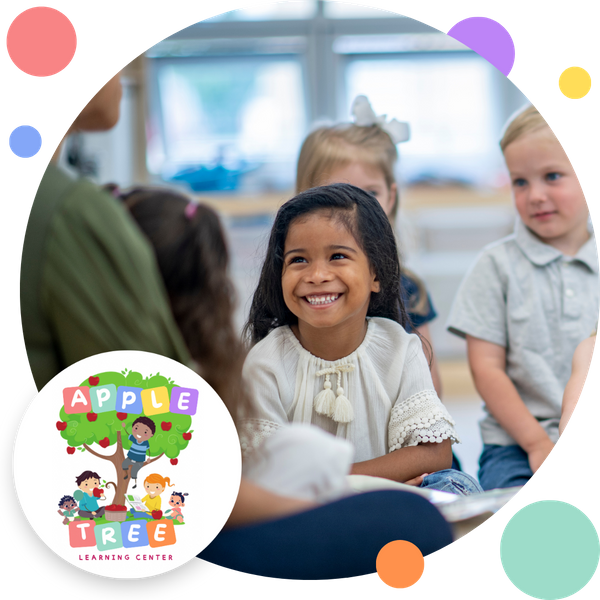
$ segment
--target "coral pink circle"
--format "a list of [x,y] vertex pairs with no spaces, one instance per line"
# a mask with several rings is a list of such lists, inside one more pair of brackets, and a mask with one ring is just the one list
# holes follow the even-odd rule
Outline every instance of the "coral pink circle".
[[8,52],[14,64],[21,70],[30,75],[41,77],[51,76],[63,70],[71,61],[75,53],[77,42],[76,32],[70,20],[63,13],[48,7],[36,7],[27,10],[18,15],[11,24],[7,36],[7,46]]

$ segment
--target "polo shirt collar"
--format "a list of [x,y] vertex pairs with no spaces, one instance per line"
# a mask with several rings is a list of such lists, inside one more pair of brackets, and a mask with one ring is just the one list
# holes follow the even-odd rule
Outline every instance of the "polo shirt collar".
[[[531,262],[538,266],[544,266],[565,256],[558,250],[550,245],[544,243],[527,228],[519,217],[517,218],[515,228],[515,240],[520,249]],[[590,239],[585,243],[574,257],[564,257],[569,260],[576,261],[583,263],[593,272],[598,273],[599,269],[598,264],[598,258],[593,230],[590,229]]]

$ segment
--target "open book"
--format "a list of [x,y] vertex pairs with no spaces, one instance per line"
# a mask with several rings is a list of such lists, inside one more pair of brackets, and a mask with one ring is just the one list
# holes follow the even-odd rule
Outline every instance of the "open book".
[[145,504],[141,501],[140,497],[132,494],[126,494],[125,498],[127,503],[136,511],[143,512],[148,512],[148,509]]
[[453,523],[486,514],[495,513],[511,499],[520,490],[522,486],[503,489],[498,489],[467,496],[462,496],[436,490],[412,486],[377,477],[361,475],[348,475],[348,482],[353,492],[362,492],[380,490],[402,490],[423,496],[436,506],[448,522]]

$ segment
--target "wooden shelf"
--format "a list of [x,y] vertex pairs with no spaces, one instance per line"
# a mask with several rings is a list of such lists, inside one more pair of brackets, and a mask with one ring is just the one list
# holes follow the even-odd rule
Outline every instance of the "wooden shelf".
[[[431,186],[413,186],[402,191],[401,200],[401,210],[412,213],[429,208],[448,208],[453,207],[502,205],[510,206],[512,202],[509,188],[486,190],[479,190],[471,188],[456,186],[435,187]],[[223,215],[241,217],[268,214],[274,214],[282,204],[294,195],[293,191],[285,192],[257,194],[219,194],[209,193],[196,195],[197,200],[208,204]]]

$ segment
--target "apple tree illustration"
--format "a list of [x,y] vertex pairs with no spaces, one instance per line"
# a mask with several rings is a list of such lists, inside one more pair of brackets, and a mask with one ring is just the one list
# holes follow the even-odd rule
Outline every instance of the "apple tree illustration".
[[[79,451],[86,452],[113,465],[115,470],[116,482],[109,482],[115,490],[112,503],[123,505],[131,477],[125,478],[126,471],[122,469],[122,464],[131,445],[130,436],[133,422],[142,415],[123,413],[112,411],[97,413],[91,412],[87,413],[67,414],[63,406],[60,411],[60,419],[56,424],[56,428],[68,445],[66,450],[69,455]],[[188,415],[167,412],[155,415],[144,415],[154,421],[156,428],[155,434],[149,439],[149,447],[143,469],[165,456],[173,466],[178,464],[180,453],[186,449],[192,438],[191,424],[192,418]],[[98,374],[81,383],[78,387],[113,384],[117,387],[126,386],[148,389],[165,386],[170,394],[176,382],[159,374],[143,377],[140,373],[125,370],[121,372],[107,372]],[[141,471],[139,477],[143,478]]]

